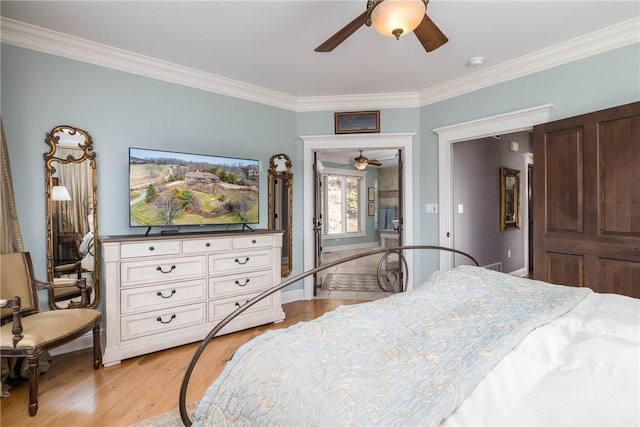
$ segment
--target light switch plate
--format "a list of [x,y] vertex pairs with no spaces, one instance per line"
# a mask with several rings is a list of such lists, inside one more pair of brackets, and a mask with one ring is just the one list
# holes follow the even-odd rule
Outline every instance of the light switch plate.
[[436,204],[432,204],[428,203],[427,205],[426,203],[426,213],[437,213],[438,211],[438,205]]

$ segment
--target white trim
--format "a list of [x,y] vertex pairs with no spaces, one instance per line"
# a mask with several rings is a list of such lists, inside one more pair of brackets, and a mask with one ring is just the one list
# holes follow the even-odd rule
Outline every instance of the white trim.
[[[93,348],[93,331],[89,331],[82,336],[72,341],[57,347],[50,349],[49,352],[52,356],[55,356],[68,353],[86,349],[89,348]],[[100,332],[101,342],[101,348],[103,352],[105,347],[104,345],[105,339],[104,335],[105,331],[102,328]]]
[[524,237],[524,277],[528,274],[530,268],[529,263],[529,215],[533,214],[529,209],[527,191],[529,187],[528,170],[528,166],[534,164],[533,153],[528,152],[522,154],[524,163],[523,172],[524,177],[523,182],[524,191],[520,191],[523,196],[522,210],[523,214],[522,218]]
[[416,108],[477,90],[631,44],[640,42],[640,18],[634,18],[506,62],[482,69],[463,77],[416,92],[329,96],[297,97],[164,61],[7,18],[0,17],[1,41],[16,46],[177,84],[297,112],[368,109]]
[[640,17],[631,19],[567,41],[487,68],[483,68],[472,74],[420,91],[420,106],[431,104],[447,99],[545,70],[631,44],[640,42]]
[[[552,103],[538,106],[489,117],[440,128],[434,130],[438,135],[439,159],[439,242],[440,246],[452,247],[453,239],[451,232],[453,224],[452,187],[451,148],[454,143],[487,137],[493,135],[516,132],[530,129],[535,125],[549,121],[549,112],[553,107]],[[449,270],[453,264],[453,256],[443,251],[440,255],[440,270]]]
[[523,277],[523,278],[527,276],[527,272],[528,270],[523,269],[519,269],[508,273],[508,274],[519,277]]
[[[414,194],[408,194],[414,192],[413,179],[413,140],[415,133],[379,133],[373,134],[319,135],[299,137],[303,143],[303,236],[304,258],[304,272],[314,267],[314,257],[313,202],[314,192],[313,153],[320,150],[331,149],[360,149],[364,148],[381,149],[402,149],[404,162],[404,188],[405,192],[403,212],[404,216],[404,229],[408,231],[404,235],[404,245],[411,245],[413,241],[413,204]],[[304,293],[305,299],[311,299],[313,295],[313,277],[306,277],[304,281]],[[413,258],[408,256],[407,261],[409,273],[408,289],[412,289]]]
[[295,289],[293,290],[285,291],[281,291],[281,304],[285,304],[305,299],[304,296],[304,290],[302,289]]
[[98,43],[77,37],[2,17],[0,22],[1,28],[2,42],[29,49],[100,66],[194,88],[294,111],[297,103],[296,97],[176,64]]

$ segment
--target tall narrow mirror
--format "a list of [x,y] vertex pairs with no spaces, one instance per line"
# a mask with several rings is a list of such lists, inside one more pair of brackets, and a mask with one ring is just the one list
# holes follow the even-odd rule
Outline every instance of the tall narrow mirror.
[[292,268],[292,183],[291,162],[289,158],[286,154],[277,154],[271,157],[269,167],[268,202],[269,208],[268,229],[283,230],[282,262],[281,262],[282,268],[281,273],[282,277],[290,275]]
[[503,167],[500,167],[500,230],[504,231],[508,229],[516,229],[520,228],[519,211],[519,192],[520,184],[519,171]]
[[85,130],[65,125],[54,127],[46,136],[45,143],[49,145],[49,151],[44,154],[45,166],[46,231],[48,281],[55,281],[58,285],[70,284],[70,286],[57,288],[49,292],[49,305],[51,309],[72,308],[80,304],[80,291],[73,284],[77,278],[85,278],[89,292],[89,307],[95,308],[99,301],[99,278],[97,192],[96,163],[91,136]]

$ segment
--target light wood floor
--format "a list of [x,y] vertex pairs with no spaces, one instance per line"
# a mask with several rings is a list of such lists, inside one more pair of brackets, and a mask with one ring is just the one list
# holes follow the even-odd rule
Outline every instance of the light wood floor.
[[[120,364],[94,371],[92,366],[91,349],[54,357],[50,370],[40,376],[39,389],[39,411],[32,419],[28,414],[28,383],[25,379],[12,383],[11,396],[1,399],[0,426],[126,426],[178,407],[178,396],[183,374],[198,344],[195,343],[126,360]],[[341,305],[358,303],[363,301],[315,299],[308,301],[299,301],[283,305],[287,320],[277,325],[267,325],[227,335],[217,338],[207,347],[193,373],[186,402],[198,401],[238,347],[250,339],[269,329],[278,328],[315,318]]]

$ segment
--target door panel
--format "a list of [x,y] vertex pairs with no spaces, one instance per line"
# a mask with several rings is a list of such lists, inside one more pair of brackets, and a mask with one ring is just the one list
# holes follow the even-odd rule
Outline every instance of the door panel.
[[537,171],[534,177],[534,223],[534,278],[555,283],[589,287],[599,292],[613,292],[640,298],[640,102],[605,110],[535,126],[533,136],[533,148]]

